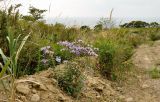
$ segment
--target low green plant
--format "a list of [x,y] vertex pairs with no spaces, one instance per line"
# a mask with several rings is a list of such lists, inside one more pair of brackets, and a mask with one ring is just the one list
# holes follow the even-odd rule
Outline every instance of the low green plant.
[[160,70],[157,68],[153,68],[149,73],[152,78],[155,79],[160,78]]
[[68,94],[74,97],[77,97],[81,92],[83,88],[84,84],[84,77],[80,70],[79,69],[80,66],[77,64],[73,62],[68,62],[64,68],[62,69],[60,70],[62,71],[56,71],[56,73],[55,77],[58,81],[58,84],[62,89],[63,90]]
[[55,67],[55,62],[56,62],[54,58],[54,52],[52,50],[51,46],[44,46],[46,47],[42,47],[39,51],[39,55],[37,56],[39,56],[38,61],[38,67],[36,68],[36,72],[37,72],[50,68],[48,67],[53,67],[51,68]]
[[62,61],[66,60],[70,60],[74,58],[74,55],[69,52],[70,51],[64,50],[63,51],[64,47],[57,44],[53,44],[52,46],[54,50],[54,56],[58,56],[62,58],[61,59]]

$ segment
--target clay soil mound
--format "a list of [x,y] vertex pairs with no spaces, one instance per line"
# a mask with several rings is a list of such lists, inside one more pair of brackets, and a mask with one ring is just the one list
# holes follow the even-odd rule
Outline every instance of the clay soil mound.
[[[99,76],[95,76],[87,75],[85,81],[85,86],[83,90],[77,98],[74,98],[68,95],[60,89],[56,80],[56,79],[53,78],[54,72],[52,69],[47,69],[49,70],[43,71],[38,74],[27,76],[24,77],[17,80],[16,81],[16,101],[19,102],[119,102],[119,96],[120,96],[117,92],[112,89],[110,82],[104,79]],[[2,98],[1,98],[0,102],[5,102],[5,101],[4,97]],[[2,94],[2,90],[0,96],[3,96],[4,96],[4,93]]]

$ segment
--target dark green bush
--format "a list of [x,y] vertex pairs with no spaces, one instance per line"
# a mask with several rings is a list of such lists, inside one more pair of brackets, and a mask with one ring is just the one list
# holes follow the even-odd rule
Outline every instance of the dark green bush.
[[23,50],[22,51],[20,55],[20,60],[18,64],[19,66],[19,74],[18,72],[19,76],[20,76],[28,74],[31,75],[29,74],[34,74],[36,72],[36,68],[38,64],[39,56],[39,48],[40,50],[39,46],[35,45],[31,43],[26,43],[26,45],[25,45]]
[[[48,64],[50,65],[44,66],[41,64],[41,60],[43,59],[42,57],[42,53],[40,53],[40,49],[43,47],[52,45],[53,44],[49,43],[49,40],[45,39],[41,39],[38,35],[32,34],[31,38],[28,41],[24,47],[24,49],[22,51],[20,56],[19,69],[21,75],[19,76],[29,74],[33,74],[38,71],[40,71],[46,69],[50,67],[54,67],[54,64],[55,62],[51,60],[54,59],[54,56],[49,56],[46,58],[50,61],[49,62]],[[54,51],[52,46],[51,49],[52,50]]]
[[125,28],[142,28],[149,27],[149,23],[142,21],[131,21],[131,22],[123,24],[124,25],[120,25],[120,27]]
[[80,30],[87,32],[91,30],[89,26],[85,25],[83,26],[82,27],[81,25]]
[[97,24],[96,26],[95,24],[94,31],[98,32],[101,31],[102,31],[103,27],[103,25],[101,24]]
[[150,39],[153,41],[160,40],[160,32],[154,32],[156,33],[151,33],[150,35]]
[[160,23],[159,25],[157,22],[151,22],[149,26],[151,28],[159,28],[160,27]]

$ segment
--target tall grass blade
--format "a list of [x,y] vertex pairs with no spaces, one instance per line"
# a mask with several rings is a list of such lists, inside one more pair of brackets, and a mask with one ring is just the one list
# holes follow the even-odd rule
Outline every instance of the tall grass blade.
[[27,35],[23,40],[21,43],[21,44],[18,50],[17,51],[15,59],[16,61],[17,62],[19,55],[25,43],[29,37],[31,35]]

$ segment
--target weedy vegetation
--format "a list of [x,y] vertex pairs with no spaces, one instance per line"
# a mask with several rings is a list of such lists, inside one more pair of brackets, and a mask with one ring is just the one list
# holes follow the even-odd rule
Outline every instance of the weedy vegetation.
[[154,79],[160,78],[160,70],[159,69],[155,67],[154,69],[153,67],[151,71],[149,71],[149,75]]

